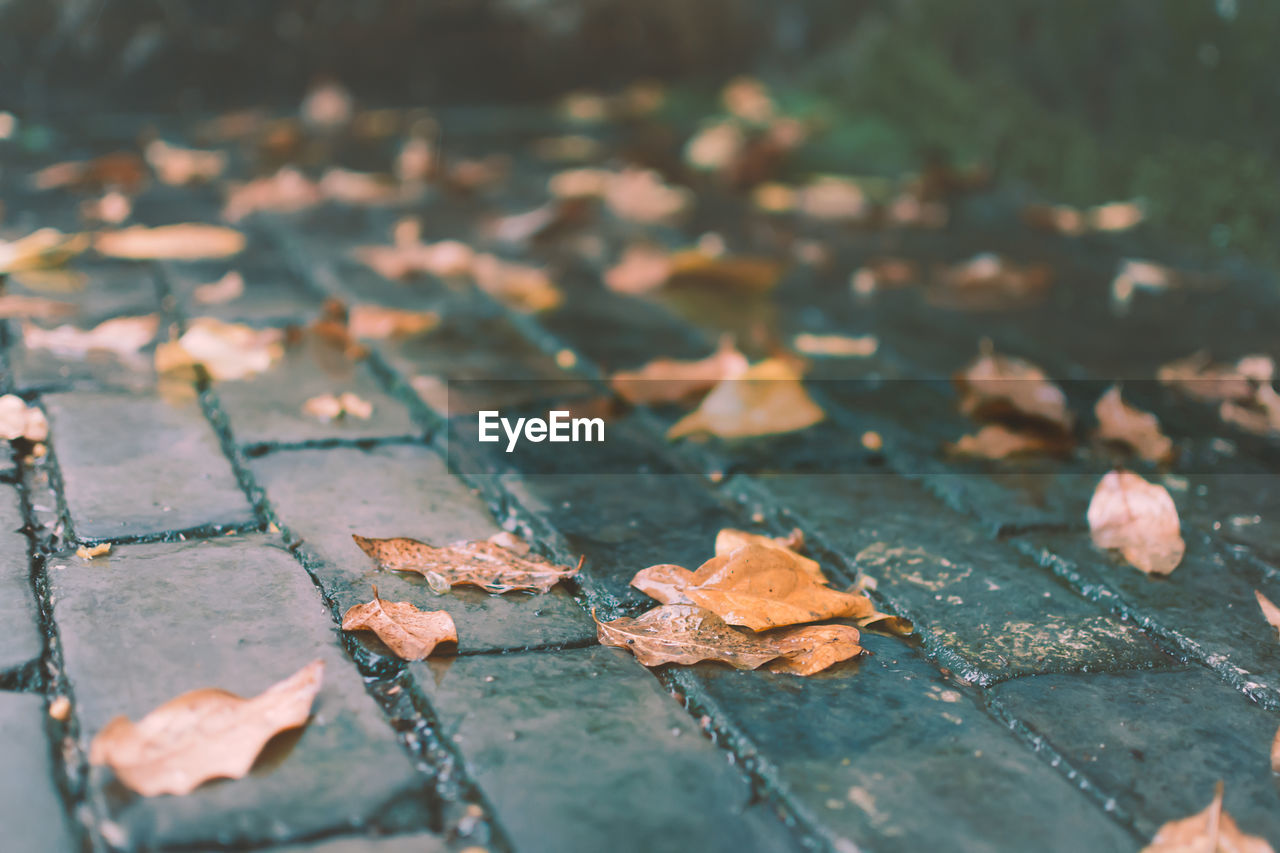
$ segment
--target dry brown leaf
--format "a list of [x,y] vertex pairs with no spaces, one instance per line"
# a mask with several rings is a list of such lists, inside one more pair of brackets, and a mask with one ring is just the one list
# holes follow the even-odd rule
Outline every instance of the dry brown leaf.
[[674,403],[700,396],[725,379],[743,375],[749,367],[748,359],[736,348],[731,337],[722,338],[716,351],[702,359],[689,361],[670,359],[656,359],[636,370],[616,372],[611,378],[610,384],[620,396],[632,403]]
[[834,334],[821,335],[808,333],[800,333],[793,340],[793,345],[798,352],[808,355],[835,357],[869,357],[875,354],[878,348],[878,339],[875,335],[849,336]]
[[48,422],[43,412],[37,407],[29,406],[18,396],[11,394],[0,396],[0,439],[12,441],[23,439],[34,442],[44,441],[48,435]]
[[525,590],[547,593],[559,581],[575,576],[581,567],[582,561],[574,568],[559,565],[528,553],[528,546],[510,534],[498,534],[488,540],[460,541],[439,548],[410,538],[375,539],[353,535],[354,540],[381,568],[393,571],[415,572],[429,578],[432,574],[439,576],[447,586],[470,584],[495,593]]
[[657,247],[643,244],[636,244],[626,248],[617,264],[606,271],[604,275],[605,285],[615,292],[634,295],[650,292],[664,286],[670,278],[672,270],[670,255],[665,251]]
[[1139,290],[1159,292],[1174,286],[1178,279],[1173,270],[1168,267],[1145,260],[1125,259],[1121,261],[1111,286],[1112,308],[1115,313],[1123,315],[1127,312],[1134,295]]
[[771,537],[731,528],[723,528],[717,532],[714,549],[715,556],[725,556],[746,545],[753,545],[783,550],[794,566],[816,582],[824,585],[828,583],[817,562],[799,553],[804,546],[804,534],[800,528],[795,528],[785,537]]
[[1149,845],[1143,848],[1142,853],[1275,853],[1274,849],[1264,838],[1244,834],[1223,807],[1223,783],[1218,781],[1213,801],[1205,810],[1190,817],[1168,822],[1161,827]]
[[1064,442],[1063,437],[1036,430],[1015,430],[998,423],[984,425],[976,434],[962,436],[953,444],[947,446],[947,452],[961,456],[997,460],[1026,455],[1049,454],[1059,454],[1070,448],[1070,442]]
[[629,169],[609,176],[603,188],[603,195],[606,206],[620,219],[646,224],[657,224],[670,222],[678,219],[688,212],[694,201],[693,194],[686,188],[666,185],[658,173],[650,170]]
[[283,334],[277,329],[256,329],[245,325],[223,322],[213,318],[202,317],[193,320],[186,332],[176,340],[160,344],[156,351],[156,370],[161,373],[183,372],[200,364],[214,380],[232,380],[244,378],[265,371],[283,355]]
[[996,353],[989,341],[983,340],[980,357],[952,378],[961,394],[960,408],[963,413],[978,420],[1029,421],[1044,427],[1069,433],[1075,420],[1068,410],[1065,394],[1041,369],[1025,360]]
[[894,289],[909,285],[916,281],[919,275],[918,266],[914,261],[891,257],[874,259],[851,274],[850,287],[856,296],[867,297],[878,291]]
[[1267,622],[1280,634],[1280,607],[1278,607],[1259,591],[1255,590],[1256,599]]
[[219,177],[227,166],[227,156],[225,152],[219,151],[187,149],[170,145],[162,140],[156,139],[146,145],[144,156],[162,183],[178,186],[209,182]]
[[851,626],[809,626],[762,634],[748,634],[734,629],[714,613],[696,606],[685,604],[668,604],[653,609],[635,618],[624,617],[607,622],[597,622],[598,640],[603,645],[629,649],[643,665],[652,667],[672,663],[688,665],[707,660],[721,661],[739,669],[755,669],[774,660],[778,663],[776,671],[808,676],[835,663],[862,654],[859,631]]
[[147,171],[142,159],[132,152],[116,152],[85,161],[65,162],[52,165],[39,170],[32,177],[33,185],[38,189],[66,188],[90,191],[100,191],[116,187],[134,195],[147,183]]
[[1024,304],[1041,298],[1051,284],[1052,271],[1047,265],[1037,264],[1020,265],[993,253],[982,253],[966,261],[939,269],[935,277],[935,284],[928,291],[930,302],[947,307],[980,310],[992,309]]
[[556,307],[563,300],[563,295],[543,269],[501,260],[493,255],[481,254],[474,257],[471,271],[477,286],[501,302],[523,312],[537,312]]
[[698,408],[675,423],[667,432],[667,437],[672,440],[692,434],[706,433],[725,438],[745,438],[802,430],[825,419],[825,413],[809,396],[800,380],[799,372],[790,362],[775,358],[756,363],[738,377],[722,380],[704,399]]
[[22,238],[12,241],[0,240],[0,275],[48,269],[59,267],[89,247],[90,239],[86,234],[65,234],[53,228],[41,228]]
[[273,175],[255,179],[246,183],[230,185],[222,212],[223,218],[230,222],[236,222],[253,213],[261,211],[270,211],[280,213],[292,213],[317,205],[323,200],[319,186],[298,169],[284,166]]
[[1145,217],[1145,212],[1141,205],[1135,202],[1114,202],[1083,209],[1067,205],[1033,204],[1023,208],[1022,217],[1029,225],[1069,236],[1078,236],[1090,231],[1115,232],[1129,230],[1142,222]]
[[324,663],[318,659],[249,700],[218,688],[205,688],[187,692],[159,706],[136,724],[121,715],[111,720],[91,741],[89,759],[92,764],[109,766],[122,783],[142,796],[185,795],[207,780],[218,778],[239,779],[249,772],[265,744],[279,732],[305,725],[323,677]]
[[401,659],[413,661],[426,659],[441,642],[458,643],[457,629],[451,615],[444,610],[422,611],[408,601],[392,602],[381,600],[375,585],[372,601],[352,606],[343,615],[342,630],[371,630]]
[[199,304],[210,305],[223,304],[236,300],[244,294],[245,284],[242,274],[232,269],[217,281],[196,286],[192,292],[193,299]]
[[1118,386],[1113,386],[1096,403],[1095,412],[1099,425],[1097,434],[1102,440],[1126,445],[1142,458],[1152,462],[1165,462],[1173,457],[1173,441],[1161,432],[1158,419],[1154,414],[1144,412],[1126,404],[1123,400]]
[[87,561],[91,560],[99,556],[103,556],[109,554],[112,547],[111,543],[100,543],[92,546],[88,546],[82,545],[77,548],[76,555],[81,559]]
[[721,90],[721,100],[726,110],[733,115],[746,121],[759,124],[764,123],[773,118],[776,112],[776,106],[765,85],[758,79],[747,76],[739,76],[729,81]]
[[237,254],[245,248],[246,240],[243,233],[225,227],[193,223],[153,227],[135,226],[115,231],[100,232],[94,239],[94,248],[103,255],[128,259],[156,259],[195,260],[226,257]]
[[347,329],[351,336],[360,339],[383,339],[416,335],[434,329],[440,322],[439,313],[432,311],[418,312],[364,304],[359,304],[349,310],[347,322]]
[[604,198],[615,174],[605,169],[593,168],[566,169],[557,173],[548,180],[548,193],[555,198],[567,199]]
[[104,351],[125,355],[137,352],[154,340],[159,326],[158,314],[111,318],[86,331],[68,324],[48,330],[29,324],[23,325],[23,343],[27,348],[46,349],[64,356],[82,356],[92,351]]
[[778,283],[784,270],[783,264],[773,259],[760,257],[715,255],[699,249],[675,252],[668,259],[670,266],[668,283],[703,284],[741,288],[750,291],[763,291],[771,289]]
[[1270,381],[1274,372],[1274,361],[1266,355],[1246,356],[1234,365],[1213,364],[1208,352],[1201,351],[1158,368],[1156,377],[1160,383],[1176,388],[1199,400],[1211,402],[1230,401],[1248,401],[1253,397],[1259,385]]
[[406,218],[397,222],[393,230],[393,244],[389,246],[364,246],[354,250],[355,257],[383,276],[392,280],[406,279],[426,273],[444,278],[471,274],[476,254],[472,248],[458,241],[447,240],[432,244],[422,243],[420,222],[412,218]]
[[1100,548],[1119,549],[1126,560],[1144,573],[1166,575],[1173,571],[1181,561],[1185,551],[1185,543],[1180,534],[1180,525],[1176,507],[1168,491],[1161,485],[1150,483],[1137,474],[1117,469],[1105,475],[1095,489],[1087,514],[1093,541]]
[[683,153],[685,162],[695,169],[711,172],[721,172],[729,170],[742,156],[747,146],[748,138],[741,126],[733,120],[719,120],[704,126],[687,141]]
[[1257,386],[1252,398],[1243,402],[1225,401],[1220,405],[1219,414],[1223,421],[1258,435],[1268,435],[1280,433],[1280,396],[1270,383]]

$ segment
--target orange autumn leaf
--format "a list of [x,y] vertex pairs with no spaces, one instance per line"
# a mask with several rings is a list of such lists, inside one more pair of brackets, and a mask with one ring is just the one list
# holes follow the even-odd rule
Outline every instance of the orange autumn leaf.
[[712,388],[722,380],[744,374],[749,366],[748,360],[736,347],[731,337],[722,338],[716,351],[704,358],[696,360],[656,359],[635,370],[617,372],[610,378],[610,384],[619,395],[631,403],[673,403],[699,396]]
[[536,555],[529,554],[527,544],[508,534],[499,534],[487,540],[462,541],[439,547],[408,538],[375,539],[352,535],[357,545],[383,569],[420,574],[446,588],[455,585],[473,585],[494,593],[528,590],[546,594],[558,582],[576,575],[583,562],[572,568],[556,564]]
[[352,392],[344,392],[339,395],[328,393],[312,397],[305,401],[302,407],[302,412],[323,422],[327,422],[346,417],[368,420],[373,412],[373,405]]
[[347,330],[352,337],[364,339],[383,339],[416,335],[433,329],[439,324],[440,318],[439,313],[432,311],[418,312],[364,304],[358,304],[349,310],[347,318]]
[[1167,575],[1177,567],[1185,553],[1185,543],[1180,534],[1180,525],[1176,507],[1168,491],[1161,485],[1150,483],[1131,471],[1115,470],[1105,475],[1097,486],[1086,514],[1094,543],[1100,548],[1118,549],[1129,563],[1145,573]]
[[207,780],[218,778],[239,779],[248,773],[267,741],[282,731],[305,725],[323,677],[324,662],[317,660],[253,698],[245,699],[221,689],[205,688],[187,692],[153,710],[136,724],[122,715],[111,720],[90,742],[90,763],[109,766],[122,783],[142,796],[185,795]]
[[42,228],[14,241],[0,240],[0,275],[38,270],[44,270],[59,267],[89,247],[90,239],[86,234],[66,234],[54,228]]
[[649,292],[665,285],[671,276],[672,267],[670,255],[660,248],[644,244],[636,244],[625,249],[617,264],[607,270],[604,275],[604,282],[607,287],[615,292],[634,295]]
[[668,223],[681,217],[689,211],[694,201],[693,195],[687,188],[668,186],[656,171],[637,169],[628,169],[618,173],[606,173],[600,187],[606,205],[612,213],[620,219],[643,224]]
[[196,150],[173,146],[159,139],[154,139],[145,147],[144,155],[148,163],[162,182],[169,185],[178,186],[208,182],[220,176],[225,169],[228,159],[225,152],[209,150]]
[[76,161],[57,163],[41,169],[32,175],[32,182],[35,187],[42,190],[61,188],[98,191],[111,188],[118,188],[130,193],[137,193],[147,182],[148,177],[146,167],[140,157],[132,152],[122,151],[103,155],[88,161]]
[[232,269],[217,281],[196,286],[192,292],[193,299],[200,304],[209,305],[224,304],[235,300],[244,294],[245,284],[242,274]]
[[151,259],[194,260],[226,257],[240,253],[246,245],[244,233],[220,226],[191,223],[152,227],[138,225],[119,230],[101,232],[94,238],[94,248],[101,254],[112,257],[137,260]]
[[760,257],[715,255],[698,249],[694,249],[673,253],[669,258],[669,269],[668,284],[703,284],[741,288],[750,291],[762,291],[771,289],[778,283],[783,272],[783,265],[776,260]]
[[1096,403],[1095,412],[1099,425],[1097,434],[1102,440],[1126,445],[1142,458],[1151,462],[1165,462],[1173,456],[1173,441],[1160,431],[1159,421],[1155,415],[1137,409],[1124,403],[1118,386],[1113,386]]
[[1264,616],[1268,623],[1280,633],[1280,607],[1278,607],[1259,591],[1255,590],[1256,599]]
[[857,628],[837,625],[801,627],[763,634],[748,634],[734,629],[714,613],[689,604],[670,604],[655,608],[637,617],[623,617],[607,622],[597,622],[598,639],[601,644],[630,650],[641,664],[651,667],[672,663],[688,665],[707,660],[724,662],[738,669],[751,670],[772,662],[771,670],[799,675],[809,675],[863,653]]
[[0,395],[0,439],[11,441],[22,439],[34,442],[44,441],[48,435],[48,422],[43,412],[39,408],[26,404],[19,396],[12,394]]
[[1262,837],[1248,835],[1241,831],[1233,819],[1223,808],[1223,783],[1219,782],[1216,787],[1214,799],[1205,810],[1189,817],[1168,822],[1161,827],[1149,845],[1143,848],[1142,853],[1274,853],[1273,847]]
[[318,185],[298,169],[286,166],[271,175],[230,186],[222,212],[222,217],[229,222],[237,222],[249,215],[261,211],[270,211],[280,213],[292,213],[317,205],[322,201],[322,194]]
[[1271,768],[1274,773],[1280,773],[1280,729],[1278,729],[1272,743],[1271,750]]
[[458,643],[458,638],[455,623],[447,611],[422,611],[408,601],[395,602],[385,601],[379,598],[376,585],[373,589],[373,600],[352,606],[343,614],[342,629],[346,631],[371,630],[401,659],[413,661],[425,659],[443,642]]
[[200,317],[193,320],[187,330],[177,340],[163,343],[157,347],[155,357],[156,370],[161,373],[187,372],[197,365],[202,366],[214,380],[236,380],[266,371],[283,353],[282,333],[277,329],[256,329],[245,325],[223,322],[209,317]]
[[1271,384],[1267,383],[1258,386],[1250,399],[1243,401],[1223,401],[1219,409],[1220,417],[1224,422],[1258,435],[1268,435],[1280,433],[1280,396]]
[[499,301],[517,310],[531,313],[551,309],[560,304],[564,296],[543,269],[502,260],[490,254],[476,255],[471,265],[471,273],[478,287]]
[[1075,419],[1068,410],[1065,394],[1041,369],[1025,360],[996,353],[989,340],[981,342],[980,357],[952,378],[961,395],[960,408],[963,413],[977,420],[1027,420],[1048,428],[1069,432]]
[[955,455],[982,459],[999,460],[1028,455],[1043,454],[1059,454],[1070,448],[1069,442],[1063,442],[1062,437],[1035,430],[1016,430],[998,423],[984,425],[976,434],[965,435],[946,447],[947,452]]
[[29,324],[23,325],[23,343],[27,348],[44,349],[66,356],[82,356],[93,351],[105,351],[123,355],[137,352],[154,340],[159,326],[159,317],[155,314],[137,316],[119,317],[107,320],[89,330],[67,325],[48,330]]
[[795,528],[785,537],[770,537],[733,528],[723,528],[717,532],[714,548],[715,556],[724,556],[746,545],[754,545],[777,549],[784,551],[793,564],[816,582],[824,585],[828,582],[817,561],[807,557],[800,553],[804,546],[805,537],[801,528]]
[[699,407],[675,423],[667,432],[668,439],[674,440],[691,434],[706,433],[725,438],[746,438],[802,430],[824,420],[825,412],[808,396],[795,366],[785,360],[774,358],[757,363],[738,376],[720,381],[703,400]]
[[1162,384],[1174,387],[1199,400],[1210,402],[1233,401],[1248,401],[1260,383],[1269,382],[1274,372],[1274,364],[1271,358],[1264,355],[1246,356],[1234,365],[1215,364],[1207,352],[1202,351],[1160,367],[1157,371],[1157,380]]

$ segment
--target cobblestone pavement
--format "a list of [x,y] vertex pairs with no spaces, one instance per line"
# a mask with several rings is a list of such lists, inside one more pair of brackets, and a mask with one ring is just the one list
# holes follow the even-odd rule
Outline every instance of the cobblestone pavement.
[[[814,229],[836,254],[828,272],[796,264],[770,298],[623,297],[599,285],[614,243],[593,262],[553,241],[525,253],[552,268],[564,302],[534,316],[433,278],[387,282],[350,259],[353,246],[383,243],[405,212],[421,216],[426,238],[478,241],[484,218],[541,205],[551,166],[527,155],[529,141],[559,128],[546,117],[515,112],[444,117],[451,154],[511,153],[513,176],[501,191],[464,199],[437,192],[410,206],[321,208],[245,219],[248,249],[227,263],[77,261],[88,285],[67,294],[81,328],[113,316],[160,312],[162,339],[203,314],[267,327],[310,324],[325,300],[439,311],[441,327],[412,338],[372,343],[367,359],[335,367],[298,353],[252,380],[181,386],[158,378],[149,359],[64,358],[24,347],[20,322],[2,326],[2,387],[44,408],[52,428],[46,457],[0,459],[0,818],[6,851],[110,849],[325,851],[811,850],[1136,851],[1162,823],[1203,809],[1222,778],[1227,808],[1246,829],[1280,843],[1280,796],[1267,751],[1280,720],[1280,652],[1252,597],[1255,588],[1280,601],[1280,455],[1275,444],[1231,430],[1170,393],[1134,382],[1183,450],[1183,465],[1164,476],[1182,516],[1187,558],[1169,578],[1153,581],[1092,547],[1083,515],[1102,463],[1080,459],[1047,468],[951,463],[937,449],[970,429],[944,379],[971,358],[981,336],[1063,378],[1076,410],[1088,411],[1101,381],[1150,379],[1156,366],[1204,347],[1224,361],[1257,351],[1277,356],[1277,289],[1243,269],[1224,270],[1219,290],[1138,294],[1125,317],[1110,310],[1110,277],[1122,256],[1170,257],[1135,237],[1053,238],[1029,232],[997,195],[965,201],[945,231]],[[877,603],[916,625],[909,641],[865,632],[870,656],[807,679],[709,665],[648,671],[622,650],[597,646],[593,619],[637,614],[649,605],[627,582],[637,569],[657,563],[699,564],[722,526],[782,533],[797,525],[840,585],[869,577]],[[798,331],[878,335],[874,357],[817,361],[809,385],[830,418],[804,433],[735,443],[664,441],[676,411],[633,409],[611,415],[601,456],[504,452],[466,440],[474,421],[413,390],[416,376],[485,380],[511,410],[601,394],[601,376],[660,356],[703,356],[726,327],[748,339],[761,323],[785,340]],[[85,759],[88,740],[115,714],[136,718],[179,692],[207,685],[253,694],[319,656],[329,668],[309,726],[275,741],[245,780],[207,784],[186,797],[136,798]],[[518,531],[543,555],[586,568],[547,596],[432,593],[419,578],[374,571],[349,534],[446,542],[505,530]],[[1041,305],[973,314],[930,305],[913,289],[851,299],[848,271],[879,253],[948,261],[989,250],[1052,263],[1057,282]],[[459,629],[458,655],[404,665],[373,638],[339,632],[338,615],[367,596],[374,581],[384,597],[449,610]],[[10,236],[44,225],[77,230],[77,195],[30,190],[28,168],[133,144],[136,120],[75,128],[55,154],[15,157],[0,182]],[[652,232],[673,247],[715,230],[735,250],[777,251],[780,234],[709,191],[687,227]],[[216,190],[151,187],[134,207],[138,222],[220,221]],[[369,421],[320,423],[300,411],[310,395],[351,389],[375,405]],[[245,274],[245,297],[212,307],[191,299],[193,287],[234,267]],[[112,542],[108,557],[82,562],[78,544]],[[65,720],[48,713],[59,696],[72,700]],[[884,440],[875,452],[858,439],[872,429]]]

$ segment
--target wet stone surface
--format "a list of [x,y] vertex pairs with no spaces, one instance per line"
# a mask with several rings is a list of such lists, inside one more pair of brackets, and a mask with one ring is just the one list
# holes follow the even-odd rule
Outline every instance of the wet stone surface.
[[46,395],[43,399],[50,420],[51,436],[65,489],[64,497],[76,535],[85,541],[150,536],[168,532],[250,525],[256,520],[214,433],[192,393],[169,399],[116,393],[62,393]]
[[104,768],[91,773],[95,806],[138,846],[255,845],[371,826],[392,832],[431,824],[430,778],[416,770],[337,642],[335,627],[313,584],[285,548],[265,535],[182,543],[120,546],[87,564],[71,556],[50,560],[51,591],[78,721],[86,741],[118,713],[136,720],[160,704],[188,690],[214,685],[250,697],[316,659],[326,662],[324,681],[306,728],[273,740],[246,779],[208,784],[183,797],[138,798],[121,787]]
[[1143,837],[1151,836],[1163,823],[1197,812],[1207,804],[1219,779],[1225,782],[1225,807],[1246,831],[1270,838],[1280,833],[1280,813],[1275,809],[1278,782],[1267,763],[1268,746],[1280,725],[1280,715],[1264,711],[1200,666],[1169,671],[1035,676],[1001,684],[992,691],[992,701],[1007,716],[1041,737],[1113,802]]
[[29,545],[27,538],[21,532],[24,522],[16,490],[11,487],[0,485],[0,622],[5,628],[0,637],[0,681],[8,673],[40,657],[44,644],[37,622],[37,608],[30,576]]
[[602,843],[621,852],[679,848],[714,851],[791,851],[800,849],[777,815],[754,799],[738,772],[652,677],[623,650],[595,647],[551,653],[470,657],[413,664],[416,679],[463,758],[467,770],[482,785],[518,850],[553,851],[597,849]]
[[53,778],[54,767],[52,747],[45,730],[47,715],[43,698],[37,695],[0,692],[0,752],[4,757],[5,772],[0,775],[0,826],[4,826],[5,848],[20,853],[49,853],[79,849]]
[[[460,540],[486,538],[500,530],[481,500],[449,473],[440,457],[427,447],[389,444],[378,448],[281,451],[252,461],[253,470],[286,534],[299,542],[297,550],[339,611],[369,600],[375,583],[382,599],[410,601],[423,610],[448,610],[458,629],[461,654],[591,642],[595,635],[594,624],[561,584],[545,596],[519,592],[493,595],[473,587],[456,587],[444,596],[434,594],[419,574],[381,571],[352,540],[352,533],[374,538],[411,537],[437,546]],[[387,649],[370,633],[356,633],[372,665],[389,664]]]

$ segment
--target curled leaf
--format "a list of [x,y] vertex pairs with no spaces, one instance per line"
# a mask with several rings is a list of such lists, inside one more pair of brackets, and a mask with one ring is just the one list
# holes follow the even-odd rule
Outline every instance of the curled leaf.
[[425,576],[433,572],[451,585],[473,585],[494,593],[528,590],[546,594],[558,582],[576,575],[583,562],[572,568],[553,563],[539,556],[520,551],[510,534],[500,534],[489,540],[462,541],[438,548],[411,538],[376,539],[353,535],[354,542],[382,568],[393,571],[414,572]]
[[795,431],[807,428],[823,420],[826,414],[808,395],[794,366],[785,360],[775,358],[756,363],[738,377],[724,379],[715,386],[698,408],[674,424],[666,433],[671,440],[697,433],[707,433],[724,438],[746,438]]
[[1151,462],[1167,462],[1173,456],[1173,441],[1160,431],[1159,421],[1154,414],[1144,412],[1126,404],[1122,399],[1119,387],[1113,386],[1096,403],[1095,412],[1099,425],[1097,434],[1102,440],[1126,445],[1142,458]]
[[636,370],[615,372],[610,382],[615,391],[626,400],[633,403],[672,403],[698,397],[723,380],[744,374],[749,366],[747,359],[736,347],[731,337],[722,338],[716,351],[702,359],[687,361],[672,359],[657,359]]
[[392,602],[382,600],[374,586],[373,599],[369,602],[352,606],[343,614],[342,629],[347,631],[371,630],[400,658],[406,660],[422,660],[429,656],[441,642],[457,643],[458,639],[455,623],[447,611],[422,611],[408,601]]
[[128,259],[159,259],[192,260],[226,257],[240,253],[246,245],[244,233],[220,226],[191,223],[150,228],[140,225],[118,230],[98,233],[94,241],[94,248],[103,255]]
[[714,613],[692,605],[671,604],[658,607],[634,618],[624,617],[607,622],[596,622],[600,644],[629,649],[643,665],[652,667],[670,663],[687,665],[707,660],[720,661],[739,669],[755,669],[771,662],[777,662],[775,671],[809,675],[863,653],[858,630],[850,626],[810,626],[763,634],[748,634],[734,629]]
[[1142,853],[1274,853],[1272,846],[1262,837],[1248,835],[1241,831],[1233,819],[1223,808],[1223,783],[1219,782],[1216,787],[1214,799],[1205,810],[1190,817],[1168,822],[1161,827],[1149,845],[1143,848]]
[[1028,421],[1036,426],[1069,433],[1075,420],[1068,410],[1065,394],[1041,369],[1025,360],[996,353],[989,341],[983,341],[980,357],[952,378],[961,394],[960,408],[963,413],[978,420]]
[[1185,553],[1185,543],[1180,534],[1180,525],[1176,507],[1168,491],[1161,485],[1150,483],[1132,472],[1118,470],[1107,473],[1099,483],[1089,505],[1087,516],[1094,543],[1100,548],[1119,549],[1128,562],[1145,573],[1167,575],[1177,567]]
[[265,744],[279,732],[304,725],[322,681],[324,664],[318,659],[249,700],[220,689],[204,688],[185,693],[156,708],[136,724],[122,716],[114,718],[91,740],[90,763],[109,766],[124,785],[144,796],[185,795],[210,778],[240,778],[248,773]]

